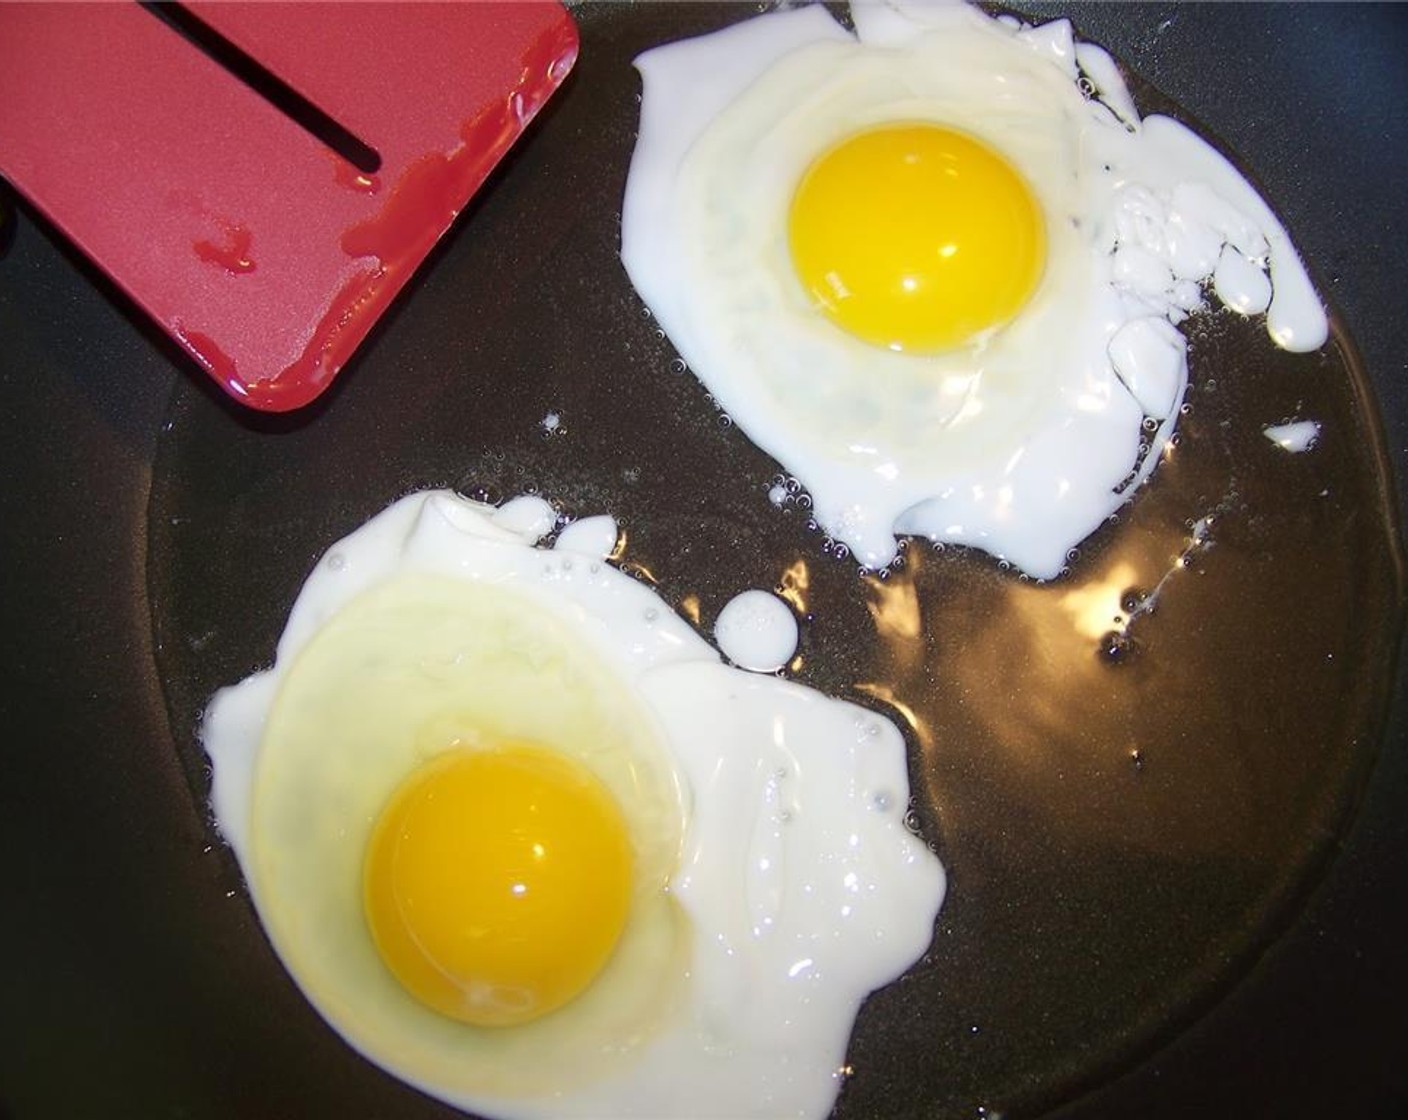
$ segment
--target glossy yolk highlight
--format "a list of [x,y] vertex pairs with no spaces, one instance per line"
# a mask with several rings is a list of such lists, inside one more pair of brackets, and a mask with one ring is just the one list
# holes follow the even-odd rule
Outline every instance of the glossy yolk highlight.
[[855,134],[827,150],[810,166],[793,196],[789,217],[789,243],[794,266],[803,286],[833,322],[864,341],[896,351],[931,353],[962,346],[980,333],[1011,321],[1035,290],[1045,264],[1045,229],[1040,207],[1021,175],[998,153],[967,134],[938,125],[918,123],[881,126]]
[[498,749],[448,752],[419,767],[393,794],[375,826],[364,863],[364,905],[373,938],[384,961],[403,986],[425,1004],[455,1019],[481,1026],[506,1026],[530,1021],[569,1002],[590,984],[609,958],[626,922],[632,887],[631,838],[619,809],[602,783],[578,762],[542,747],[512,743]]

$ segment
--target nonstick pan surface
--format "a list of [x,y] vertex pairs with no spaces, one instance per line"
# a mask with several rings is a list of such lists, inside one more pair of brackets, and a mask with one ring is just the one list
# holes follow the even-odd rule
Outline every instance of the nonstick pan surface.
[[[1194,395],[1178,453],[1117,522],[1081,548],[1068,577],[1037,588],[978,554],[916,546],[885,581],[826,554],[802,515],[778,512],[765,494],[778,469],[719,417],[643,313],[614,256],[620,196],[636,118],[631,56],[644,46],[744,17],[752,7],[669,5],[583,7],[580,69],[323,404],[288,418],[242,414],[206,387],[49,228],[22,209],[0,269],[0,374],[5,388],[3,832],[8,871],[0,946],[0,1098],[11,1116],[452,1116],[354,1055],[309,1008],[274,958],[204,805],[209,779],[193,732],[209,692],[266,663],[300,580],[325,545],[404,492],[432,484],[493,497],[533,487],[571,513],[614,512],[631,534],[626,560],[652,572],[670,603],[696,597],[704,630],[730,594],[805,569],[811,601],[799,679],[890,712],[908,706],[918,816],[952,876],[933,950],[905,981],[873,997],[858,1021],[839,1116],[1400,1116],[1408,1106],[1408,969],[1398,951],[1408,933],[1408,755],[1395,660],[1402,603],[1393,479],[1407,467],[1402,184],[1408,161],[1408,21],[1387,7],[1098,5],[1060,9],[1238,156],[1286,221],[1337,315],[1339,345],[1326,355],[1288,360],[1229,315],[1206,319],[1194,336]],[[1159,605],[1112,648],[1103,628],[1081,623],[1080,604],[1149,587],[1186,552]],[[1304,457],[1281,456],[1259,430],[1294,413],[1322,421],[1322,442]],[[1189,523],[1212,514],[1211,546],[1189,549]],[[552,409],[565,423],[549,438],[538,423]],[[916,617],[921,637],[896,637]]]

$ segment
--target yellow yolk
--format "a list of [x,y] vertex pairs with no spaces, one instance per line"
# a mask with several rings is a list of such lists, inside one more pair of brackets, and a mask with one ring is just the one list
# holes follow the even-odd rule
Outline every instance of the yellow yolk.
[[545,748],[515,743],[496,749],[450,752],[433,758],[402,783],[381,813],[369,844],[364,865],[364,908],[380,955],[400,983],[423,1003],[455,1019],[481,1026],[507,1026],[532,1020],[569,1002],[592,982],[610,956],[627,920],[632,886],[631,842],[620,810],[602,783],[579,762]]
[[1042,274],[1045,257],[1045,229],[1040,207],[1020,174],[1001,155],[969,135],[942,126],[916,123],[884,126],[860,132],[834,145],[810,166],[792,198],[788,242],[800,282],[834,323],[865,341],[896,351],[931,353],[964,345],[979,333],[1011,321],[1033,292]]

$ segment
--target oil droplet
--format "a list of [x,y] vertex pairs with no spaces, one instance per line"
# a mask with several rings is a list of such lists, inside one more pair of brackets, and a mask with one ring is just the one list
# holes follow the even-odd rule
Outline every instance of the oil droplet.
[[501,491],[492,484],[470,482],[457,488],[465,497],[473,501],[492,506],[498,506],[502,501],[503,496]]
[[1127,635],[1118,631],[1110,631],[1103,635],[1099,642],[1098,649],[1100,659],[1112,666],[1118,666],[1128,663],[1138,651],[1138,645]]

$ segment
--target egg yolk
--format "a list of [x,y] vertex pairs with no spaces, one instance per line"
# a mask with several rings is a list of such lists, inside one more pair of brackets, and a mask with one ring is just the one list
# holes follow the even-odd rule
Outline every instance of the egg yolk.
[[436,757],[412,773],[393,794],[375,825],[364,863],[364,906],[375,944],[391,972],[419,1001],[452,1018],[479,1026],[507,1026],[526,1022],[559,1008],[583,991],[606,964],[624,927],[630,903],[633,863],[629,833],[619,808],[603,784],[579,762],[539,746],[513,742],[497,749],[452,751]]
[[823,153],[806,171],[793,197],[789,217],[789,243],[795,270],[804,287],[833,322],[864,341],[896,351],[932,353],[962,346],[983,331],[1009,323],[1035,290],[1045,264],[1045,228],[1039,205],[1019,172],[997,152],[965,133],[937,125],[918,123],[881,126],[850,136]]

